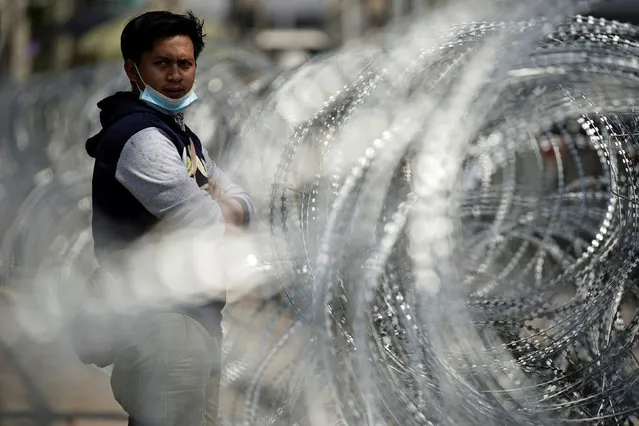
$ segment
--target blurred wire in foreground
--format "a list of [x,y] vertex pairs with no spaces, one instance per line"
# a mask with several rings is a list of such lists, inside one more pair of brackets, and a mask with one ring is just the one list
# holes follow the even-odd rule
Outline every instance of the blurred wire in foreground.
[[[639,30],[629,25],[573,15],[595,2],[538,0],[525,3],[500,0],[474,2],[461,9],[440,9],[386,33],[379,45],[355,43],[280,75],[266,64],[251,65],[259,79],[248,82],[223,72],[225,62],[210,62],[199,79],[210,92],[191,118],[226,166],[243,180],[261,208],[263,222],[246,248],[238,242],[225,253],[243,259],[225,284],[247,286],[225,312],[224,416],[227,424],[443,424],[620,424],[631,419],[639,404],[638,367],[633,352],[639,326],[635,308],[638,235],[636,169]],[[30,293],[22,326],[34,333],[55,330],[55,317],[60,323],[90,268],[88,224],[88,169],[80,144],[90,132],[95,100],[113,88],[103,82],[96,91],[94,69],[74,75],[72,97],[61,79],[32,95],[17,90],[7,107],[9,132],[1,145],[3,198],[1,207],[3,281]],[[152,268],[153,280],[136,279],[136,304],[149,303],[145,296],[165,287],[175,292],[174,272],[161,267],[163,253],[179,254],[181,245],[201,242],[191,237],[145,246],[125,270],[139,278]],[[230,139],[215,140],[220,115],[228,125]],[[210,271],[212,259],[203,259],[189,270]],[[193,278],[180,270],[180,291]]]

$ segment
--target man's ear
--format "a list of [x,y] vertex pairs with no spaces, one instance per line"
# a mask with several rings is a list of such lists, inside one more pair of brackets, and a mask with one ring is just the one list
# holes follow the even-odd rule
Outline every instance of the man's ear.
[[135,86],[139,85],[139,76],[134,63],[132,60],[126,60],[124,63],[124,70],[130,82]]

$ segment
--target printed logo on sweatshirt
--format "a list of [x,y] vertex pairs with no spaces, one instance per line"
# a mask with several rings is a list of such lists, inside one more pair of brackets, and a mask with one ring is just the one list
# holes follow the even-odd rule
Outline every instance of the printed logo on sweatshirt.
[[189,176],[195,179],[199,186],[204,189],[208,188],[208,183],[209,179],[208,172],[205,161],[201,157],[196,155],[196,159],[195,163],[192,159],[188,149],[184,148],[182,156],[185,164],[186,170]]

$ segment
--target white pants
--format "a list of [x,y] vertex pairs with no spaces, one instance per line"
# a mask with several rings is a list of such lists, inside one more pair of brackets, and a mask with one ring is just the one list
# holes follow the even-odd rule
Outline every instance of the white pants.
[[218,411],[221,365],[221,336],[213,337],[198,322],[187,316],[179,313],[149,313],[126,324],[126,334],[114,352],[111,386],[116,400],[128,414],[130,426],[209,426],[218,425]]

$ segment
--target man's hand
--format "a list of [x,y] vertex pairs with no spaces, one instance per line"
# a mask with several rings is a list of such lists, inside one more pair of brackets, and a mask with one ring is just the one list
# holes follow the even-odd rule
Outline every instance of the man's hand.
[[244,214],[242,206],[238,201],[232,198],[224,196],[220,186],[210,179],[208,191],[212,198],[218,202],[221,208],[227,227],[234,231],[238,230],[242,227]]
[[209,184],[208,191],[211,196],[214,200],[219,201],[223,196],[223,194],[220,186],[215,183],[214,181],[210,180],[209,179]]

